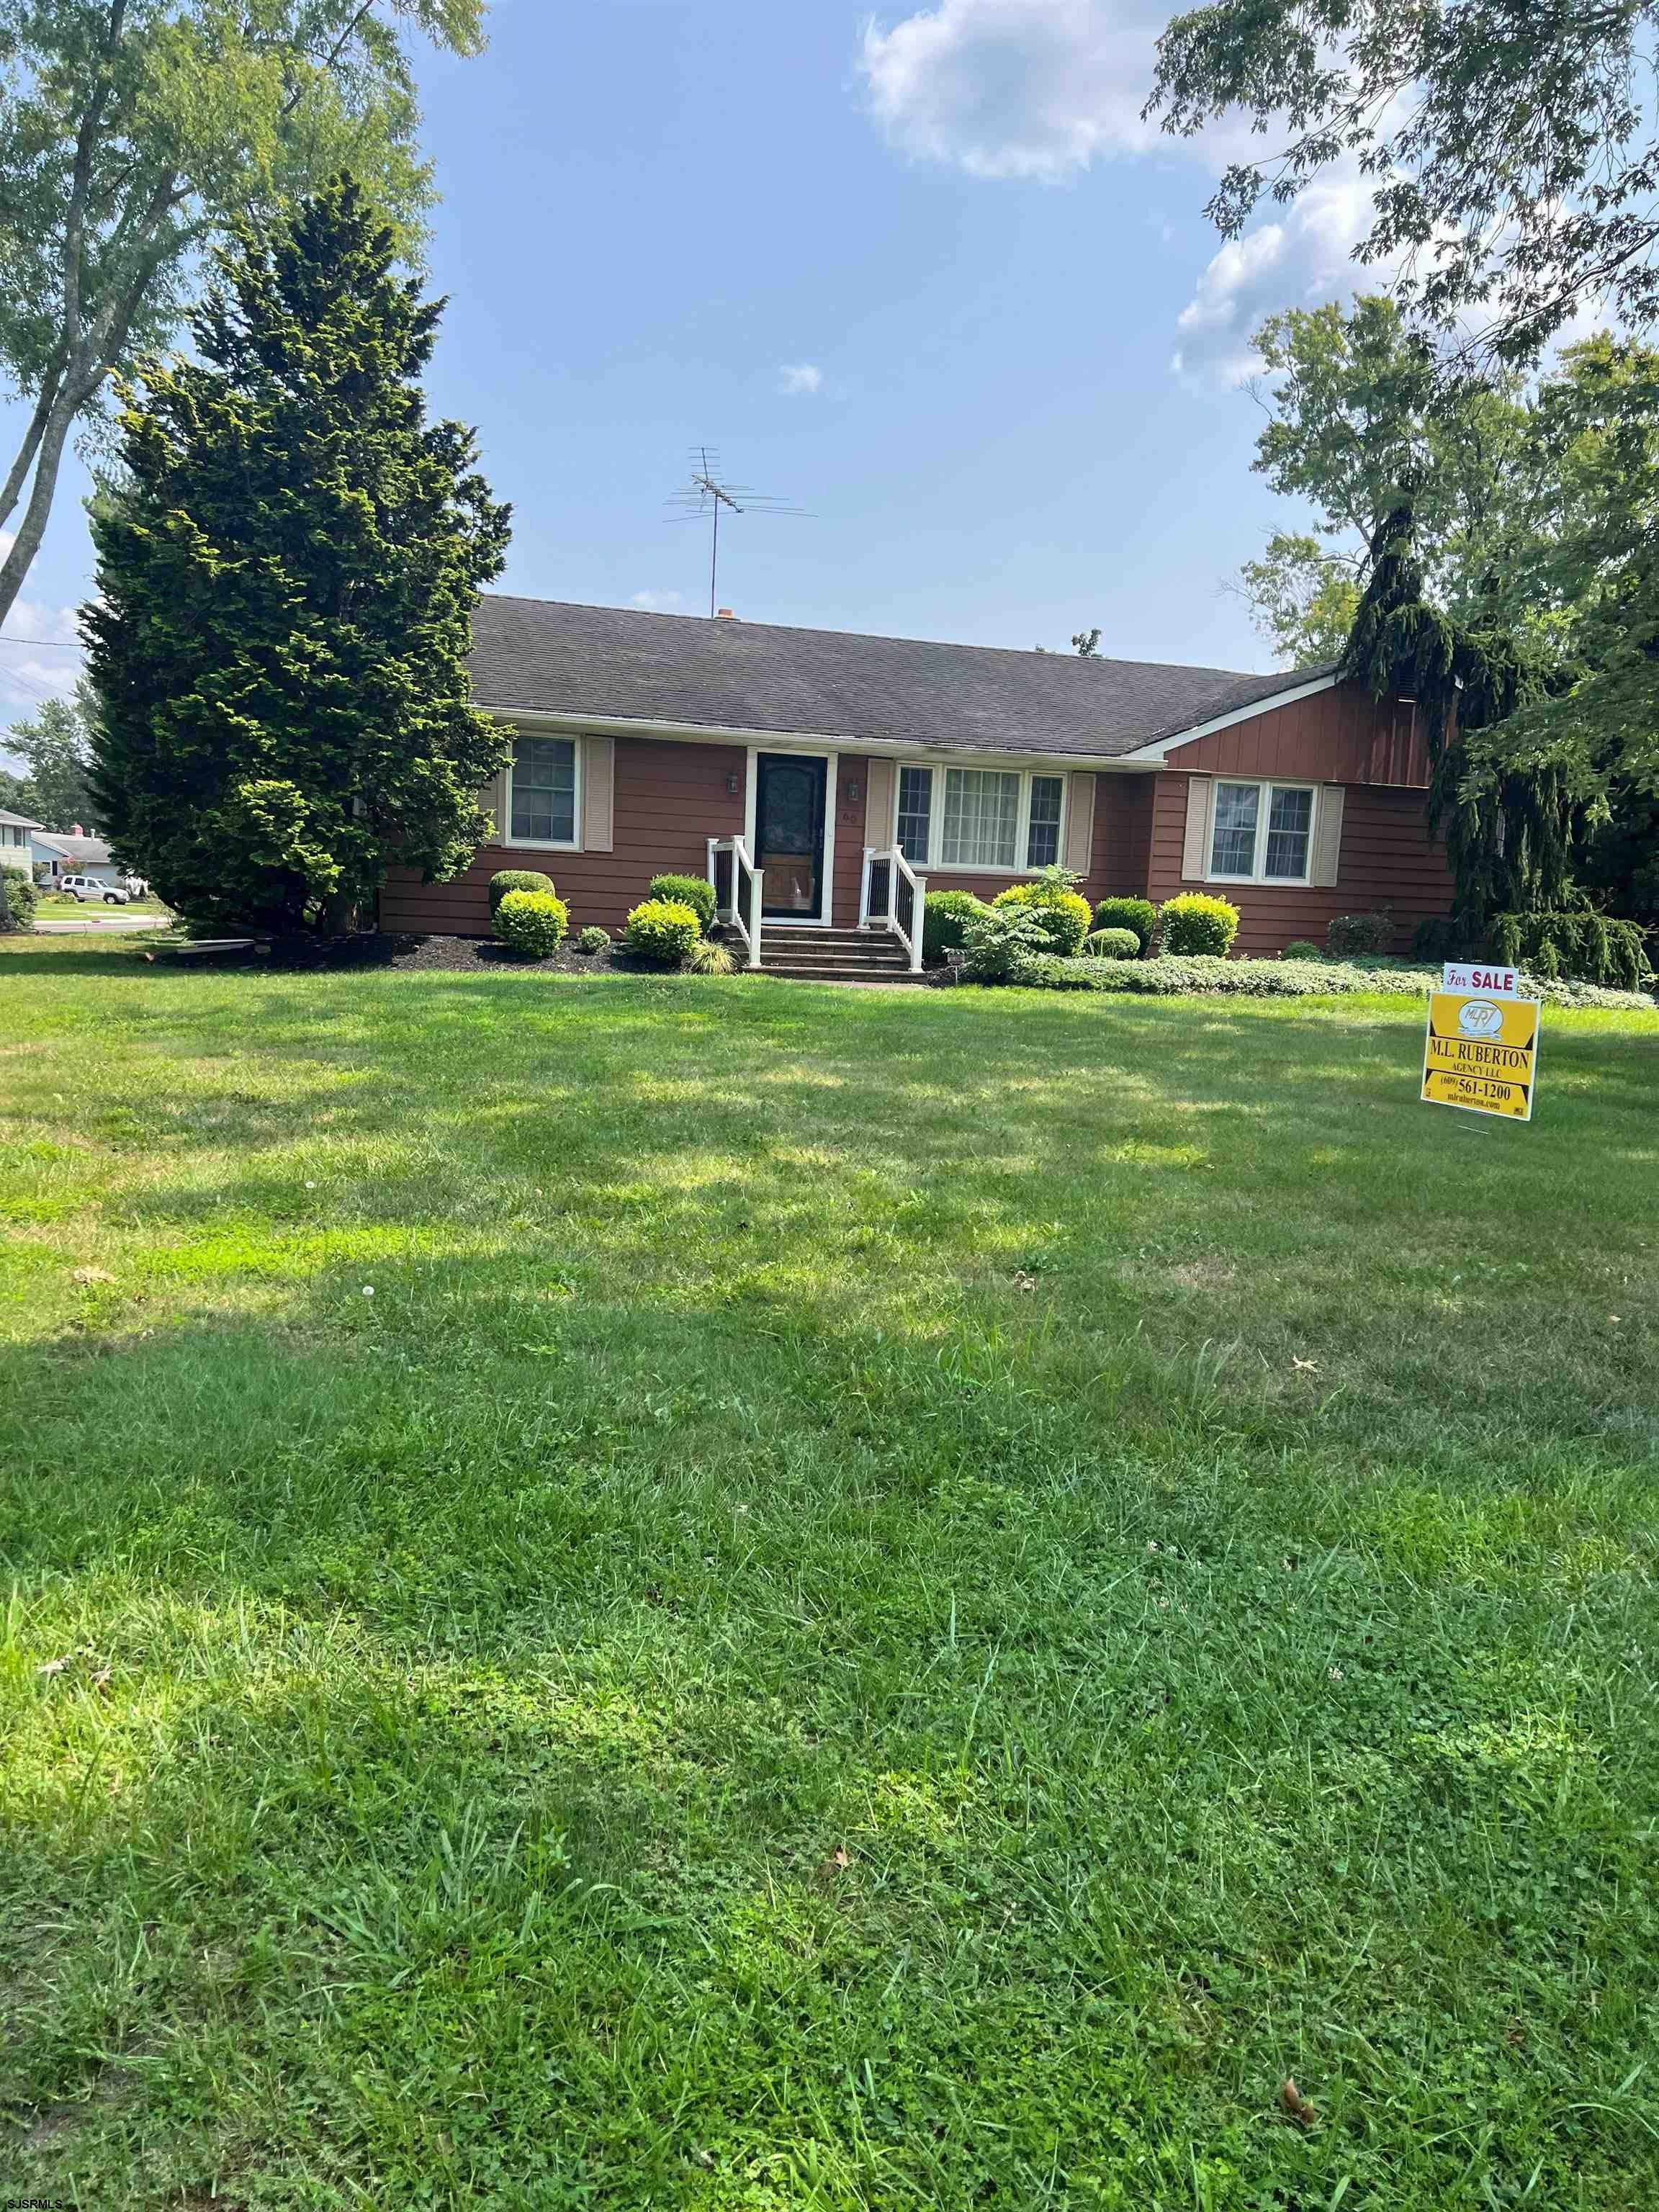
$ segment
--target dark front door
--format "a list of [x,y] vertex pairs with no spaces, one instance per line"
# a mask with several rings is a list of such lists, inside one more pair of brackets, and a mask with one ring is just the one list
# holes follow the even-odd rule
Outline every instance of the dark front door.
[[773,919],[821,920],[828,760],[822,757],[761,753],[757,759],[755,863],[763,872],[763,914]]

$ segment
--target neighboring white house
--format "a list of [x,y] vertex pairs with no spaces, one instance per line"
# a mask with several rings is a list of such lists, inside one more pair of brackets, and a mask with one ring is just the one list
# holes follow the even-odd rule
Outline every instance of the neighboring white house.
[[0,865],[10,867],[26,874],[33,873],[33,834],[40,831],[40,825],[31,818],[0,808]]
[[123,872],[111,861],[109,845],[102,839],[84,836],[77,823],[71,833],[61,835],[34,828],[31,842],[34,875],[43,886],[48,888],[66,874],[85,875],[113,886],[124,883]]

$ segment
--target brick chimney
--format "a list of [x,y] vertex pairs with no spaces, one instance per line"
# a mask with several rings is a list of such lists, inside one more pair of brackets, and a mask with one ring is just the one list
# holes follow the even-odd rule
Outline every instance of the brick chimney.
[[70,835],[77,838],[84,837],[85,833],[81,824],[76,822],[72,824]]
[[728,607],[723,607],[717,610],[717,619],[726,620],[737,620],[732,610]]

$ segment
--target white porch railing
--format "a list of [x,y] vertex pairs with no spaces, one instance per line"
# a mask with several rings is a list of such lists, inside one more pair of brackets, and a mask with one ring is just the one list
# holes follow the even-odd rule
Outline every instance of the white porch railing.
[[883,928],[896,935],[907,953],[911,972],[919,973],[922,966],[926,879],[915,874],[899,846],[884,848],[864,848],[859,926],[860,929]]
[[708,878],[714,893],[715,918],[734,931],[745,948],[747,968],[759,969],[761,963],[763,871],[755,867],[743,837],[708,840]]

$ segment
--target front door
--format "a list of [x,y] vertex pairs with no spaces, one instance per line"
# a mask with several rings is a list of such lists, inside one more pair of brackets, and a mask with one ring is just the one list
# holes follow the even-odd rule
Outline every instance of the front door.
[[755,863],[763,872],[763,914],[774,920],[819,921],[823,920],[823,883],[828,762],[824,757],[759,753],[757,759]]

